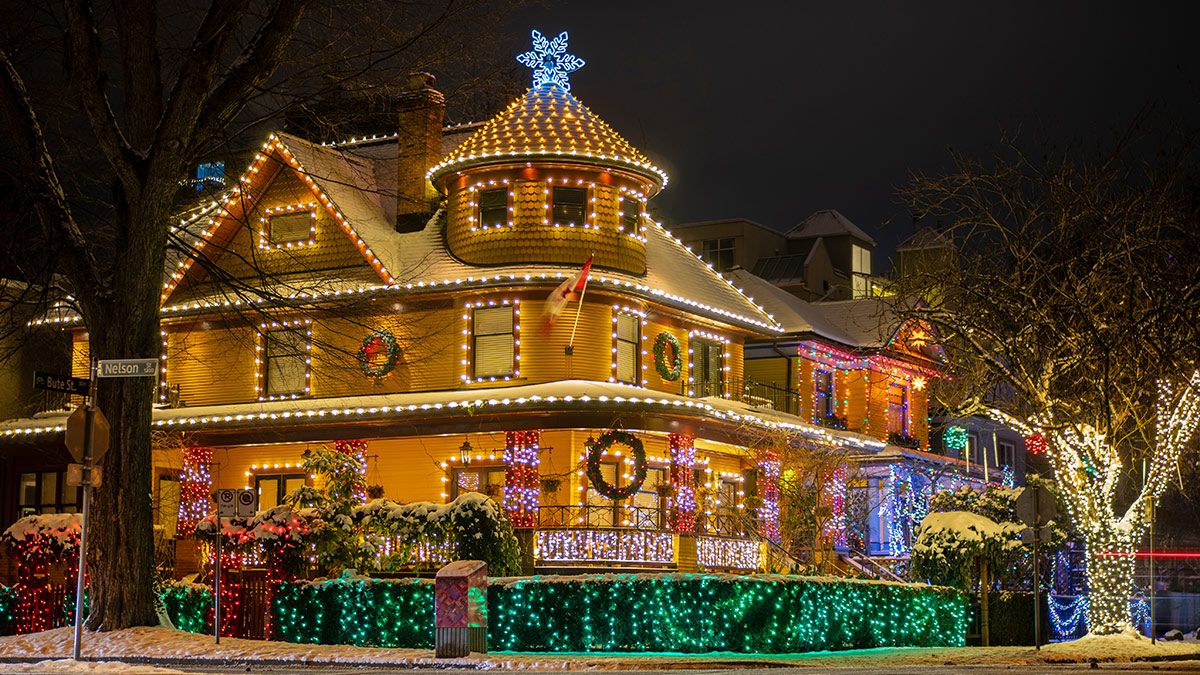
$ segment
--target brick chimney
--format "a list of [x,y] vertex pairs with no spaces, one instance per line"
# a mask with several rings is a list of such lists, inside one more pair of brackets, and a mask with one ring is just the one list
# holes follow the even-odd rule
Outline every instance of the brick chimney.
[[442,134],[445,106],[443,94],[434,88],[435,78],[430,73],[419,72],[408,75],[408,88],[399,98],[396,231],[409,232],[423,229],[436,207],[439,195],[426,178],[426,172],[442,158]]

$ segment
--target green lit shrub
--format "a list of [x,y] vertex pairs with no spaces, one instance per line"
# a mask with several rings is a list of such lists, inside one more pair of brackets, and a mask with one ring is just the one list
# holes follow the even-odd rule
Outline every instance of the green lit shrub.
[[211,586],[184,582],[176,582],[166,586],[160,596],[168,616],[175,627],[180,630],[193,633],[203,633],[212,631],[211,613],[214,607]]
[[273,638],[294,643],[342,644],[379,647],[432,647],[434,630],[433,581],[422,579],[379,580],[350,577],[323,581],[284,583],[274,596],[272,607]]
[[[952,589],[919,585],[809,577],[676,574],[642,574],[638,575],[583,575],[575,577],[493,579],[488,590],[488,640],[490,649],[521,651],[634,651],[779,653],[896,646],[962,646],[967,628],[964,597]],[[347,579],[285,584],[276,595],[273,608],[276,637],[289,642],[394,647],[430,647],[433,640],[433,582],[426,580]]]
[[17,592],[15,588],[7,586],[0,585],[0,635],[7,635],[12,634],[15,630],[15,609],[17,602]]

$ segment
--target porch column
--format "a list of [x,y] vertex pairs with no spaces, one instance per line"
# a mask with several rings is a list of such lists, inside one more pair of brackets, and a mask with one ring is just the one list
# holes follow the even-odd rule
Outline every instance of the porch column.
[[694,436],[672,432],[669,436],[670,457],[669,480],[673,489],[669,509],[669,526],[672,532],[689,534],[695,531],[696,521],[695,514],[697,506],[695,496],[694,475],[695,457]]
[[539,468],[540,430],[506,432],[506,447],[504,453],[505,472],[504,505],[515,528],[522,529],[532,529],[538,525],[538,508],[540,504],[540,473]]

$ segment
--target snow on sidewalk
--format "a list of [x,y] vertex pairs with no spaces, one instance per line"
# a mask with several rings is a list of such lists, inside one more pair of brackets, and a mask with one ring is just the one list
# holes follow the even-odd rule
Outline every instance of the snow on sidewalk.
[[[141,665],[134,665],[112,661],[103,662],[77,661],[70,659],[59,659],[27,664],[16,664],[8,663],[0,665],[4,673],[19,673],[33,675],[46,675],[86,673],[108,675],[112,674],[127,675],[184,675],[185,671]],[[193,672],[188,675],[198,675]]]
[[[432,650],[372,648],[332,645],[312,645],[225,638],[217,646],[210,637],[162,628],[135,628],[105,633],[85,633],[83,658],[133,662],[146,661],[173,667],[189,660],[192,664],[263,661],[302,664],[318,664],[457,667],[479,669],[564,670],[610,670],[665,669],[690,666],[707,668],[781,665],[868,668],[931,665],[1014,665],[1098,661],[1124,662],[1148,659],[1200,659],[1200,641],[1150,643],[1148,639],[1129,634],[1088,638],[1045,646],[1040,653],[1028,647],[886,648],[798,654],[750,654],[716,653],[702,654],[626,653],[508,653],[480,654],[458,659],[435,659]],[[49,661],[45,659],[67,659],[72,649],[72,635],[69,627],[28,635],[0,637],[0,672],[47,673],[106,673],[167,675],[178,671],[115,663]],[[40,664],[13,664],[13,659],[39,660]]]

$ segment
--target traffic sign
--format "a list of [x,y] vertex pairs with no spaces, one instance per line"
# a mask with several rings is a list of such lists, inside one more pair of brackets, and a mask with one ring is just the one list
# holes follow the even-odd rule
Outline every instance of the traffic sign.
[[239,491],[236,510],[239,517],[250,517],[254,516],[258,509],[258,495],[256,490],[244,489]]
[[[86,405],[81,405],[74,410],[68,418],[64,438],[64,443],[76,462],[83,462],[85,448],[84,441],[88,415]],[[99,408],[92,410],[91,421],[92,463],[98,463],[110,447],[110,427],[108,421]]]
[[232,517],[236,515],[237,511],[237,494],[240,490],[228,489],[221,489],[216,491],[217,517]]
[[101,360],[97,361],[97,377],[103,378],[122,377],[154,377],[157,373],[159,359],[155,358],[145,359],[121,359]]
[[38,390],[56,391],[79,395],[88,395],[90,381],[87,379],[38,371],[34,372],[34,388]]

